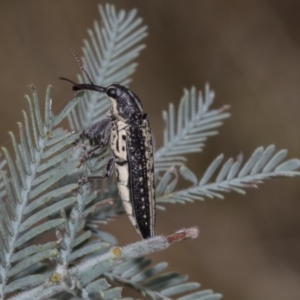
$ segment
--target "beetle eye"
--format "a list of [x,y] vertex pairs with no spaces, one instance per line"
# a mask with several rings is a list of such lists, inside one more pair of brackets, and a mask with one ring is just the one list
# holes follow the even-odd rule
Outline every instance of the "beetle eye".
[[115,98],[116,96],[116,94],[117,92],[115,88],[109,88],[106,93],[108,97]]

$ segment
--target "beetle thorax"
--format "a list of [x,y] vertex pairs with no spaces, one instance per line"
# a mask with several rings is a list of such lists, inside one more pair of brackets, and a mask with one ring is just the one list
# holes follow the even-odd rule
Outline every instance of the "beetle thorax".
[[112,104],[111,111],[112,115],[117,119],[125,122],[129,121],[133,119],[140,118],[142,117],[142,107],[141,103],[139,99],[136,95],[126,88],[122,86],[117,84],[113,84],[112,86],[108,87],[106,93]]

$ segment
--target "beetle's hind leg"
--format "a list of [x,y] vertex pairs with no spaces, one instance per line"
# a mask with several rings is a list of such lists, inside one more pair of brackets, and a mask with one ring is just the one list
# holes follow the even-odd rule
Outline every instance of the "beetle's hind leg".
[[89,157],[90,159],[91,154],[97,150],[103,147],[103,145],[98,145],[92,148],[87,151],[85,148],[85,150],[82,154],[81,152],[81,157],[79,161],[80,162],[79,167],[87,160],[88,160]]
[[87,177],[88,180],[101,180],[106,178],[111,177],[112,173],[113,173],[114,167],[115,158],[113,157],[111,157],[108,162],[106,166],[106,172],[104,174],[100,175],[92,175]]

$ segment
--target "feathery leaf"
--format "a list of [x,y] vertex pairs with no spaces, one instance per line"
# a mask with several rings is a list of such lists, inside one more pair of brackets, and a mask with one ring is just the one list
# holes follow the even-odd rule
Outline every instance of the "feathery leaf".
[[[118,265],[110,271],[105,273],[104,276],[109,280],[117,284],[122,284],[132,288],[151,299],[170,299],[167,297],[189,292],[200,287],[200,283],[190,282],[185,282],[188,277],[173,272],[160,274],[167,266],[167,263],[160,263],[150,267],[151,261],[152,260],[141,257]],[[198,291],[184,297],[191,297],[189,299],[197,299],[192,296],[202,292]],[[218,295],[217,293],[212,295]]]
[[45,279],[45,276],[41,274],[36,274],[38,275],[30,275],[14,281],[9,284],[5,287],[5,291],[6,293],[10,293],[19,289],[30,288],[37,286],[43,283]]
[[177,123],[175,120],[176,118],[174,106],[171,102],[168,112],[164,111],[163,116],[165,123],[163,146],[157,150],[154,156],[155,162],[155,167],[156,171],[166,170],[171,166],[179,166],[183,165],[186,159],[184,156],[188,153],[192,153],[201,151],[207,138],[218,133],[215,128],[222,125],[222,120],[229,117],[229,113],[225,112],[228,106],[213,110],[210,109],[214,99],[214,92],[210,90],[208,83],[205,88],[204,98],[201,93],[196,94],[196,89],[194,86],[189,90],[184,89],[184,94],[180,102],[177,114]]
[[[233,191],[244,194],[245,193],[244,189],[255,187],[264,180],[274,177],[288,177],[299,176],[300,172],[296,171],[300,166],[300,159],[291,159],[280,164],[281,162],[287,154],[287,150],[280,150],[274,156],[275,146],[271,145],[265,149],[262,147],[257,148],[246,163],[242,166],[243,156],[240,154],[235,162],[231,159],[227,160],[218,173],[216,175],[216,171],[220,166],[223,160],[223,155],[219,155],[211,164],[207,169],[197,185],[180,191],[170,192],[166,190],[159,194],[157,200],[158,203],[176,203],[174,202],[184,203],[185,201],[202,200],[206,197],[213,198],[223,198],[222,193]],[[213,176],[217,176],[215,181],[211,180]],[[195,175],[190,174],[191,178],[195,178]]]
[[[130,81],[129,77],[135,70],[137,64],[130,62],[137,57],[145,45],[139,43],[147,35],[146,26],[141,26],[143,20],[139,17],[136,17],[136,10],[131,10],[128,14],[123,11],[116,13],[113,5],[107,5],[104,7],[100,5],[99,10],[104,25],[101,29],[98,22],[94,21],[94,31],[90,29],[88,31],[90,41],[85,40],[83,50],[84,56],[82,60],[85,68],[96,85],[107,86],[114,82],[118,82],[123,85],[127,85]],[[103,117],[110,105],[109,101],[101,94],[93,92],[94,93],[87,93],[79,104],[78,109],[69,116],[69,122],[73,130],[79,131],[86,128]],[[79,82],[86,81],[79,75]]]
[[[50,109],[50,97],[48,88],[46,97],[47,117],[47,124],[43,121],[38,102],[38,97],[35,87],[31,85],[32,97],[26,96],[29,112],[29,119],[24,111],[25,128],[20,122],[18,126],[20,131],[20,144],[12,132],[9,133],[11,137],[14,151],[15,160],[6,148],[2,148],[5,158],[5,162],[0,163],[2,168],[0,186],[5,189],[2,199],[0,203],[0,211],[1,219],[0,223],[1,259],[0,274],[2,274],[2,281],[0,285],[0,295],[3,296],[7,292],[27,286],[33,286],[33,277],[24,277],[24,282],[12,279],[18,274],[24,274],[40,261],[57,255],[56,242],[52,242],[39,245],[27,245],[29,241],[46,231],[54,228],[64,223],[65,219],[52,218],[54,213],[75,202],[71,197],[62,198],[63,194],[69,192],[65,188],[57,189],[49,196],[47,189],[58,182],[60,178],[72,172],[78,166],[78,162],[74,161],[66,164],[66,156],[62,159],[60,153],[69,148],[69,157],[72,152],[71,144],[74,140],[74,136],[65,131],[55,128],[53,121],[55,117]],[[55,204],[44,206],[49,199],[56,200]],[[51,155],[51,165],[44,159]],[[70,110],[70,103],[66,108]],[[58,120],[62,120],[61,114]],[[45,162],[46,167],[42,166]]]

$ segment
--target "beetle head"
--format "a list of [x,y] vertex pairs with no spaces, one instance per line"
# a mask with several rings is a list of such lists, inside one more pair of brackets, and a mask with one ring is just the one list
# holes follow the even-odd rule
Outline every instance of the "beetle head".
[[119,84],[115,83],[107,87],[107,88],[96,85],[92,82],[92,80],[90,84],[79,84],[68,79],[60,76],[60,79],[67,81],[73,84],[73,91],[85,90],[89,90],[96,91],[101,93],[105,93],[110,100],[112,104],[110,111],[112,116],[118,120],[127,121],[133,118],[142,118],[142,104],[139,98],[132,92],[127,88]]
[[118,120],[126,121],[134,117],[138,117],[142,116],[142,104],[139,98],[135,94],[125,87],[119,84],[115,83],[107,87],[105,92],[112,104],[111,114]]

